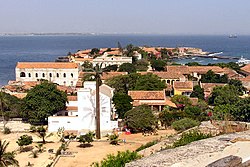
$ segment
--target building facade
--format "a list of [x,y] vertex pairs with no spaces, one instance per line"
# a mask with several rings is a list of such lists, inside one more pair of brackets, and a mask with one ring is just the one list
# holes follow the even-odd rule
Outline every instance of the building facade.
[[102,68],[104,68],[110,65],[117,65],[119,67],[121,64],[126,63],[132,63],[132,57],[127,57],[119,56],[111,55],[111,56],[103,54],[105,55],[98,57],[97,56],[94,60],[93,58],[93,66],[96,66],[98,63],[98,65],[102,65]]
[[74,63],[64,62],[18,62],[15,69],[16,73],[16,81],[37,81],[42,79],[45,80],[55,83],[59,85],[68,86],[75,86],[78,80],[79,67],[78,64]]

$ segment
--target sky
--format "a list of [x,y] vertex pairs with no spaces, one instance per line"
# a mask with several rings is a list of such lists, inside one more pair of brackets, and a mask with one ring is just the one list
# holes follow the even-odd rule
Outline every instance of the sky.
[[0,0],[0,33],[104,33],[111,34],[115,33],[120,34],[138,33],[147,34],[186,34],[184,35],[195,34],[199,35],[202,34],[210,35],[229,34],[235,34],[250,35],[250,0]]

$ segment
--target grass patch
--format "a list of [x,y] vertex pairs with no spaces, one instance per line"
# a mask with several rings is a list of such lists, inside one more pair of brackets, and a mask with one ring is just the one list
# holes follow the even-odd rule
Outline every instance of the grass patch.
[[140,147],[136,149],[136,152],[138,152],[142,150],[152,146],[158,143],[158,140],[153,140],[155,141],[152,141],[140,146]]

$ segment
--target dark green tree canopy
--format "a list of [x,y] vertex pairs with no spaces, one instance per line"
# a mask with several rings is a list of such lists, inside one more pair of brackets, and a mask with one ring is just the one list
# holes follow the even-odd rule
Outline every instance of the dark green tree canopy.
[[139,76],[137,80],[135,85],[134,90],[162,90],[166,88],[166,84],[165,81],[161,81],[159,77],[156,75],[151,73],[147,73],[149,74]]
[[128,95],[124,93],[116,93],[113,97],[113,102],[115,106],[116,110],[117,114],[118,112],[118,117],[122,119],[124,118],[124,115],[127,111],[132,109],[132,105],[131,102],[133,101],[131,97]]
[[42,81],[42,83],[41,84],[36,86],[28,92],[27,96],[24,99],[24,106],[22,114],[23,114],[23,117],[28,118],[30,122],[38,122],[43,121],[49,116],[51,116],[61,110],[65,109],[66,105],[67,99],[66,93],[61,91],[57,89],[56,85],[47,81]]
[[171,99],[171,101],[177,105],[178,106],[182,106],[183,107],[191,105],[192,103],[190,99],[191,98],[186,97],[188,96],[180,95],[174,95]]
[[125,117],[125,121],[126,125],[134,131],[141,131],[144,129],[153,129],[156,124],[156,119],[154,115],[150,109],[150,107],[146,105],[140,105],[142,106],[138,106],[126,112]]
[[110,65],[104,68],[103,69],[104,73],[105,72],[117,71],[118,67],[117,65]]
[[135,67],[137,71],[147,71],[148,69],[148,65],[149,65],[148,61],[144,59],[142,59],[138,60],[135,64]]
[[212,70],[209,70],[206,74],[202,75],[201,80],[202,83],[227,83],[228,81],[228,77],[229,76],[225,75],[220,76],[219,74],[215,74]]
[[136,71],[136,69],[134,65],[130,63],[124,63],[119,66],[119,70],[117,71],[122,72],[128,72],[130,74],[131,73],[135,73]]
[[202,88],[198,85],[196,85],[195,87],[194,85],[193,91],[190,96],[191,97],[197,97],[198,99],[202,99],[203,101],[204,97],[204,89]]
[[164,71],[166,65],[166,61],[162,60],[152,60],[151,63],[152,68],[157,71]]
[[233,79],[229,80],[228,84],[231,85],[232,85],[236,88],[239,93],[239,95],[241,95],[245,92],[243,91],[246,91],[246,88],[243,86],[241,81],[239,80],[238,80]]
[[21,147],[24,146],[28,146],[26,145],[32,144],[33,140],[32,136],[25,135],[21,135],[23,136],[20,136],[16,143]]

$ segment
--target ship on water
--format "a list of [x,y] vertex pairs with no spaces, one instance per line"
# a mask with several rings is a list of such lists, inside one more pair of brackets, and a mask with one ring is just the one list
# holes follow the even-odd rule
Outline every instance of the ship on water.
[[229,38],[237,38],[237,35],[235,34],[231,34],[230,33]]

